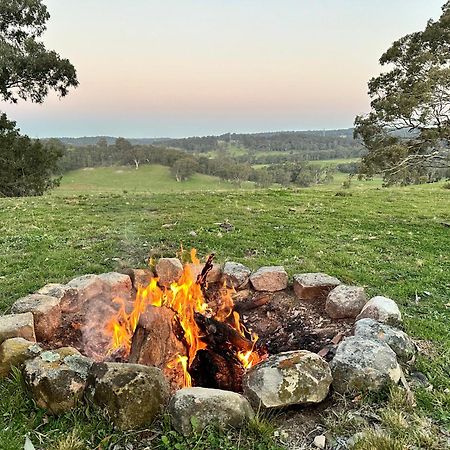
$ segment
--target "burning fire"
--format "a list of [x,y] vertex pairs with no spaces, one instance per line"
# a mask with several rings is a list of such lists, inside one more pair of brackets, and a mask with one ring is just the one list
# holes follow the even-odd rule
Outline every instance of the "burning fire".
[[[120,306],[116,315],[108,322],[106,330],[111,337],[110,352],[119,350],[127,355],[130,353],[133,335],[138,325],[139,319],[149,306],[161,307],[166,306],[175,312],[184,333],[183,338],[186,344],[187,356],[177,355],[167,366],[171,368],[181,365],[184,375],[184,386],[188,387],[193,384],[188,370],[191,366],[198,351],[207,348],[207,344],[202,340],[202,333],[195,319],[196,312],[211,317],[220,322],[226,322],[245,338],[251,335],[252,348],[239,351],[235,355],[244,368],[249,368],[260,361],[261,357],[254,348],[259,337],[255,334],[250,334],[241,321],[239,314],[233,310],[234,305],[231,294],[235,291],[223,285],[220,291],[219,305],[214,312],[205,300],[201,285],[193,274],[190,266],[186,264],[179,280],[171,284],[169,288],[159,287],[157,278],[153,278],[148,286],[144,288],[139,288],[131,312],[127,312],[126,303],[121,299],[114,299]],[[196,264],[200,263],[196,255],[196,250],[192,248],[190,255],[192,263]]]

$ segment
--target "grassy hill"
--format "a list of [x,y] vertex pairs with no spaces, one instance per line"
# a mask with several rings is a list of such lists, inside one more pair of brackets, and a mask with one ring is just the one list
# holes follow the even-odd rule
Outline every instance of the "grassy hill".
[[[393,393],[385,403],[380,398],[372,410],[369,397],[346,403],[346,410],[357,408],[353,419],[346,413],[336,416],[334,425],[324,425],[332,433],[347,437],[361,430],[363,417],[368,416],[391,437],[390,445],[357,448],[410,449],[414,448],[443,449],[439,427],[450,430],[450,310],[449,306],[450,240],[450,191],[442,189],[442,184],[385,189],[373,184],[356,184],[342,192],[338,186],[323,186],[319,189],[263,189],[247,191],[209,192],[210,188],[223,188],[222,184],[212,178],[194,178],[189,187],[203,192],[161,192],[172,187],[163,168],[144,167],[138,171],[132,169],[119,173],[113,168],[74,172],[67,176],[58,194],[39,198],[0,199],[0,311],[6,311],[16,299],[36,290],[48,282],[65,282],[78,275],[111,271],[128,265],[143,266],[148,255],[173,256],[182,242],[185,248],[196,247],[203,256],[214,250],[219,261],[236,260],[253,268],[273,264],[285,265],[290,275],[301,272],[322,271],[337,276],[345,283],[365,286],[370,295],[381,294],[394,298],[401,305],[406,331],[416,339],[421,350],[417,361],[410,370],[424,373],[433,386],[432,391],[423,387],[416,390],[417,408],[410,412]],[[242,433],[218,434],[211,429],[187,442],[160,423],[143,435],[117,433],[99,413],[82,409],[58,418],[50,417],[37,409],[23,392],[19,375],[0,383],[0,449],[15,450],[23,448],[24,436],[28,433],[37,447],[43,449],[126,448],[127,442],[139,450],[148,438],[149,448],[168,449],[213,449],[275,450],[283,447],[273,443],[270,425],[259,425]],[[235,226],[234,231],[225,234],[216,224],[227,219]],[[326,424],[327,410],[319,413]],[[61,445],[68,442],[79,442],[79,446]]]
[[[74,171],[64,174],[61,185],[54,193],[61,195],[80,193],[123,193],[123,191],[144,193],[175,192],[206,190],[224,190],[237,189],[233,183],[222,181],[216,177],[196,173],[191,179],[179,183],[174,180],[168,167],[157,165],[142,165],[138,170],[130,166],[118,167],[109,167],[87,168]],[[253,183],[243,183],[241,187],[246,188],[251,188]]]

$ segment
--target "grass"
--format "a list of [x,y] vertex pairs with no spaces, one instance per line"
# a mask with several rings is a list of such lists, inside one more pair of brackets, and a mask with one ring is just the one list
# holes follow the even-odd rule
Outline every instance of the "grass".
[[[148,187],[143,177],[136,181],[136,190],[130,187],[137,172],[131,171],[127,194],[122,186],[111,187],[111,180],[116,181],[113,169],[105,169],[104,176],[89,182],[88,171],[75,173],[65,181],[57,194],[40,198],[0,199],[0,311],[6,312],[16,299],[50,282],[65,282],[78,275],[115,270],[127,265],[144,266],[147,256],[173,256],[182,241],[185,248],[196,247],[202,256],[214,251],[220,261],[236,260],[254,268],[262,265],[283,264],[291,275],[298,272],[323,271],[339,277],[343,282],[366,286],[369,293],[389,296],[398,301],[404,314],[406,331],[416,338],[423,350],[414,368],[425,373],[433,385],[433,391],[422,389],[416,392],[418,406],[413,415],[402,417],[396,412],[387,412],[377,428],[371,428],[373,433],[380,431],[384,436],[370,435],[373,443],[408,422],[407,433],[401,439],[408,448],[434,448],[424,441],[433,437],[422,436],[419,447],[410,435],[418,420],[450,430],[450,314],[449,301],[450,279],[450,192],[440,184],[402,188],[381,189],[377,183],[353,184],[345,196],[336,196],[342,191],[338,185],[293,190],[275,189],[243,191],[224,191],[216,184],[200,183],[188,194],[181,192],[164,193]],[[22,392],[19,375],[0,383],[0,450],[14,450],[22,448],[27,433],[37,448],[49,449],[103,448],[125,448],[126,443],[133,443],[135,449],[149,441],[148,448],[205,448],[277,449],[269,432],[257,439],[253,431],[221,433],[209,429],[193,443],[175,434],[162,422],[144,435],[127,435],[115,433],[100,414],[85,408],[59,418],[50,418],[37,409]],[[216,223],[230,221],[236,229],[229,233],[222,232]],[[107,180],[109,187],[87,192],[91,185],[102,186]],[[383,447],[360,447],[364,448],[395,448],[388,443]],[[204,191],[213,188],[221,191]]]
[[[137,170],[129,166],[117,167],[86,168],[70,172],[64,175],[61,185],[54,193],[58,195],[72,195],[78,193],[120,193],[124,191],[132,193],[158,193],[181,192],[205,190],[227,190],[236,189],[236,185],[230,182],[222,181],[216,177],[200,174],[196,174],[186,181],[179,183],[175,182],[168,167],[157,165],[143,165]],[[253,188],[253,183],[242,183],[240,188]]]

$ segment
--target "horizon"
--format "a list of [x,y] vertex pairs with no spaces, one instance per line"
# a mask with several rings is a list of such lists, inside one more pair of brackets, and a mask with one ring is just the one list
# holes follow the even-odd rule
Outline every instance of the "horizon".
[[4,103],[0,106],[23,132],[34,138],[65,137],[122,136],[133,139],[179,138],[193,136],[221,135],[229,132],[250,134],[286,130],[301,131],[347,129],[352,127],[355,116],[369,111],[367,82],[382,71],[377,59],[397,39],[406,34],[423,29],[429,19],[439,18],[443,0],[396,0],[395,4],[387,0],[363,5],[357,0],[309,5],[307,0],[276,2],[272,0],[238,2],[233,0],[225,4],[219,0],[171,0],[164,2],[137,0],[131,4],[122,0],[116,2],[79,0],[75,5],[68,0],[44,0],[51,15],[43,40],[47,46],[72,62],[77,69],[80,86],[60,101],[52,93],[41,106],[21,101],[16,105]]

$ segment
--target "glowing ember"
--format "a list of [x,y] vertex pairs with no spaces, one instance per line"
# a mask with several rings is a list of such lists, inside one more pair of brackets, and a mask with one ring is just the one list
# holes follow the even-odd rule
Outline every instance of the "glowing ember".
[[[170,308],[174,311],[183,331],[182,339],[187,349],[187,356],[178,355],[169,363],[168,367],[173,368],[180,364],[184,374],[184,387],[192,386],[191,377],[188,371],[192,364],[198,351],[207,348],[207,344],[202,340],[201,331],[195,319],[196,312],[212,318],[220,322],[226,322],[245,338],[250,335],[241,322],[238,313],[233,311],[234,304],[231,296],[234,290],[228,289],[225,285],[220,288],[217,304],[213,311],[205,300],[201,285],[193,274],[189,265],[185,265],[182,275],[178,281],[171,284],[169,288],[161,288],[158,284],[158,279],[154,277],[146,288],[139,288],[130,312],[128,312],[125,302],[120,299],[113,300],[121,306],[116,315],[108,322],[106,330],[111,337],[110,352],[120,351],[127,356],[130,352],[133,335],[138,325],[140,316],[144,313],[149,306],[164,307]],[[255,350],[255,345],[258,339],[257,334],[251,334],[252,350],[244,349],[237,351],[236,356],[244,368],[248,368],[260,361],[261,357]],[[199,264],[195,248],[190,253],[192,263]]]

